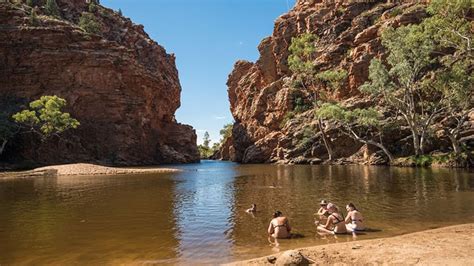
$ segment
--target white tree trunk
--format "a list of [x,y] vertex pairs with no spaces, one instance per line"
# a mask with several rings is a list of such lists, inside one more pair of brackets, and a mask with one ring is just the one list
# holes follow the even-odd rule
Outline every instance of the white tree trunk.
[[322,124],[323,124],[321,119],[318,119],[318,125],[320,129],[321,134],[323,139],[324,144],[328,153],[329,161],[332,161],[333,157],[333,151],[329,140],[327,137]]

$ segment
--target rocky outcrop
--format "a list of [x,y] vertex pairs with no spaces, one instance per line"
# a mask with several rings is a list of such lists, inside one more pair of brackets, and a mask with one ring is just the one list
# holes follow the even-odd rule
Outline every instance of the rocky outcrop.
[[44,95],[57,95],[68,100],[67,111],[81,122],[80,128],[68,132],[60,139],[54,137],[43,144],[32,135],[18,134],[15,140],[11,141],[1,159],[6,160],[28,160],[40,164],[50,164],[80,162],[95,162],[118,165],[127,165],[192,162],[199,160],[195,132],[190,126],[177,124],[174,113],[180,105],[180,86],[174,55],[167,54],[165,49],[149,38],[141,25],[137,25],[110,9],[98,5],[93,13],[100,27],[100,34],[88,34],[77,26],[81,13],[89,10],[86,1],[58,0],[61,14],[61,19],[45,16],[40,2],[36,10],[38,17],[33,22],[30,15],[33,10],[25,5],[0,2],[0,93],[2,98],[9,97],[18,106]]
[[[319,72],[334,69],[345,69],[349,75],[340,90],[334,93],[333,97],[347,105],[362,106],[367,104],[357,89],[368,79],[368,66],[374,57],[382,58],[386,55],[380,39],[382,30],[390,26],[395,27],[412,23],[418,23],[426,16],[425,5],[412,1],[333,1],[299,0],[290,12],[279,17],[276,21],[272,36],[264,39],[259,46],[260,58],[255,62],[240,61],[236,63],[227,83],[231,110],[235,120],[231,146],[224,149],[236,151],[232,154],[223,152],[221,159],[243,162],[319,163],[328,157],[322,139],[314,118],[314,111],[310,110],[317,91],[326,89],[324,84],[303,90],[294,89],[289,85],[291,74],[288,65],[288,50],[292,38],[303,33],[312,33],[318,36],[315,66]],[[335,125],[326,125],[328,134],[335,146],[335,154],[341,163],[347,160],[361,162],[384,163],[383,155],[375,154],[378,150],[363,145],[340,133]],[[410,145],[399,131],[388,132],[385,142],[388,146],[394,146],[398,155],[409,154]],[[300,111],[295,111],[298,104]]]

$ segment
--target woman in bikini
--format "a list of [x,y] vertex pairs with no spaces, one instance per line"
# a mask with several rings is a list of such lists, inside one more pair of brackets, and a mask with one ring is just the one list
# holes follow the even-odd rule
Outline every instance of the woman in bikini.
[[327,208],[330,213],[330,214],[325,225],[319,225],[317,226],[317,230],[322,233],[333,234],[346,234],[347,232],[343,216],[340,214],[337,208],[334,204],[330,203],[327,206]]
[[268,234],[276,239],[289,238],[290,238],[291,234],[291,228],[288,219],[282,215],[281,211],[277,211],[273,214],[273,218],[270,223],[268,229]]
[[346,207],[346,209],[348,213],[346,218],[345,221],[348,232],[361,231],[365,230],[365,227],[363,221],[363,217],[362,215],[357,209],[353,203],[349,203]]

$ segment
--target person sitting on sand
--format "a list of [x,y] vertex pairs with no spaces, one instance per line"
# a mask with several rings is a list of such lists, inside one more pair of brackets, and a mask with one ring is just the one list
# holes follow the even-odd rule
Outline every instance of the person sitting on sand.
[[328,203],[327,201],[323,199],[320,203],[320,207],[318,211],[315,215],[319,216],[318,217],[318,220],[315,221],[315,225],[317,226],[320,224],[325,224],[327,221],[327,219],[330,214],[327,208]]
[[246,212],[249,213],[253,213],[257,212],[257,207],[255,203],[251,205],[251,208],[247,209]]
[[330,213],[330,214],[325,225],[318,225],[317,228],[318,231],[323,233],[334,234],[343,234],[347,233],[347,230],[345,225],[343,216],[339,213],[338,209],[335,204],[329,203],[328,202],[327,208]]
[[348,212],[347,216],[345,219],[346,226],[348,231],[352,232],[357,231],[361,231],[365,230],[365,227],[363,223],[363,217],[361,213],[358,210],[353,203],[349,203],[346,207],[346,209]]
[[291,237],[291,228],[288,219],[282,215],[281,211],[277,211],[273,214],[273,218],[270,223],[268,229],[268,234],[276,239],[289,238]]

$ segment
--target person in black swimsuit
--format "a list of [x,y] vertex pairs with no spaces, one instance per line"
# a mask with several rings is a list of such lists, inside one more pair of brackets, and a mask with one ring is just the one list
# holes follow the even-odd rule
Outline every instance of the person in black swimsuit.
[[325,225],[318,225],[317,228],[318,232],[320,232],[324,234],[346,234],[347,230],[345,225],[344,218],[339,212],[337,207],[334,204],[330,203],[327,206],[327,208],[330,213],[330,214],[327,221]]

